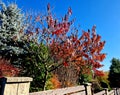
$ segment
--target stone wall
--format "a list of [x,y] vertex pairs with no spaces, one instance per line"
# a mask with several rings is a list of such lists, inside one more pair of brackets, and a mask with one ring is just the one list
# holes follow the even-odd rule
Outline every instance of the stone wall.
[[32,81],[32,78],[26,77],[4,77],[6,78],[1,78],[5,80],[6,80],[4,86],[5,86],[3,90],[2,88],[4,94],[2,95],[29,95],[30,82]]

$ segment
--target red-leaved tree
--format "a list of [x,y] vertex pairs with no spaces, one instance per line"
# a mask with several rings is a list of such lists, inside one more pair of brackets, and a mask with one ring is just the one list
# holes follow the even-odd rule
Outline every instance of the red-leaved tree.
[[[56,69],[61,70],[58,68],[64,68],[64,69],[70,66],[70,64],[72,64],[71,69],[73,65],[76,71],[77,69],[77,76],[79,76],[83,74],[88,74],[92,72],[95,75],[99,75],[99,76],[103,75],[102,71],[99,71],[98,69],[103,66],[100,62],[102,62],[104,59],[106,55],[106,54],[101,52],[103,49],[105,42],[106,41],[101,41],[101,36],[97,34],[95,30],[96,28],[97,27],[93,26],[91,32],[89,29],[86,33],[86,31],[83,31],[82,35],[79,37],[78,33],[77,35],[78,30],[74,29],[75,30],[71,30],[72,25],[74,21],[75,20],[71,20],[70,22],[69,17],[71,16],[72,12],[71,8],[68,8],[68,12],[65,15],[61,20],[57,19],[53,16],[51,11],[50,8],[50,4],[48,4],[47,7],[47,15],[40,15],[36,17],[35,16],[35,20],[32,20],[32,16],[29,16],[28,20],[32,21],[30,23],[29,21],[29,26],[26,32],[28,39],[29,40],[33,40],[38,43],[42,43],[46,45],[48,47],[51,58],[52,60],[53,58],[54,62],[51,66],[48,67],[53,67],[48,71],[52,71]],[[63,71],[59,71],[59,73],[61,72]],[[55,65],[58,64],[57,66]],[[58,76],[59,78],[59,75]]]
[[106,55],[105,53],[101,53],[102,50],[104,46],[105,42],[106,41],[101,41],[101,36],[96,34],[95,27],[96,26],[93,26],[92,31],[92,33],[89,32],[91,31],[85,32],[84,30],[82,36],[78,38],[78,35],[72,34],[74,35],[68,36],[63,36],[65,37],[64,40],[56,40],[56,37],[50,46],[52,56],[53,56],[55,60],[62,61],[63,65],[65,66],[69,66],[70,63],[74,63],[74,66],[75,64],[77,70],[78,70],[80,77],[82,73],[83,74],[90,74],[91,72],[92,71],[95,77],[96,75],[101,76],[103,75],[102,71],[99,71],[98,69],[103,66],[100,62],[102,62],[104,59]]
[[[74,63],[80,75],[83,74],[88,74],[92,71],[95,77],[95,75],[102,76],[103,74],[103,72],[98,70],[99,68],[103,66],[100,62],[102,62],[106,56],[106,54],[101,52],[103,49],[105,42],[106,41],[101,41],[101,36],[97,34],[95,30],[96,28],[96,26],[93,26],[91,32],[89,29],[87,32],[85,31],[84,30],[82,34],[79,38],[75,29],[73,32],[70,36],[67,35],[70,30],[70,26],[71,26],[73,22],[71,21],[70,23],[69,19],[69,15],[70,16],[72,12],[70,8],[69,8],[68,12],[64,17],[61,22],[57,23],[56,24],[56,20],[54,20],[50,12],[48,15],[48,27],[52,29],[51,34],[52,32],[52,42],[50,44],[50,48],[51,54],[55,61],[59,62],[59,61],[65,66],[69,66],[70,63]],[[48,13],[50,9],[51,8],[48,8]]]

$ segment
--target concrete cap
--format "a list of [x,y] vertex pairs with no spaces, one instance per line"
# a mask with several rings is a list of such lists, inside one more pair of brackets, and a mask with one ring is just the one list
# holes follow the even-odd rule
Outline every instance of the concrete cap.
[[31,82],[33,79],[30,77],[4,77],[7,79],[6,82]]

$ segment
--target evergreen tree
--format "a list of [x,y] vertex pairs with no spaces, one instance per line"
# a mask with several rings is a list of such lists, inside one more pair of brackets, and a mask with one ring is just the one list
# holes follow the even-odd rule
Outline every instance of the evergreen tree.
[[20,9],[18,8],[16,4],[12,3],[8,5],[6,5],[2,2],[0,2],[0,8],[1,6],[0,13],[0,56],[10,59],[11,59],[12,63],[15,58],[17,60],[16,56],[17,58],[19,55],[24,53],[25,51],[24,52],[24,47],[23,40],[21,40],[23,32],[20,32],[21,28],[22,28],[23,20],[23,14],[22,14]]
[[109,79],[111,87],[120,87],[120,60],[115,58],[113,58],[111,62],[112,63],[110,67]]

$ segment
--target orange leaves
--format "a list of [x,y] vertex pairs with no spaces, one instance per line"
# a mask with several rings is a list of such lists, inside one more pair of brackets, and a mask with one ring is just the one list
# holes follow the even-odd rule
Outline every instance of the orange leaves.
[[[103,49],[105,42],[106,41],[101,42],[101,36],[96,34],[95,28],[97,27],[93,26],[92,30],[92,34],[90,36],[90,29],[89,32],[87,32],[83,31],[83,33],[81,37],[79,39],[80,43],[76,46],[78,47],[74,49],[77,49],[74,51],[77,51],[76,55],[82,54],[81,55],[80,59],[82,57],[83,60],[86,60],[84,65],[91,64],[92,68],[96,68],[95,69],[94,71],[96,72],[96,69],[102,67],[103,65],[99,63],[101,62],[105,59],[106,55],[107,54],[101,53],[102,48]],[[97,73],[97,74],[102,75],[102,73],[98,72]],[[82,59],[81,61],[81,67],[82,65]],[[76,62],[78,59],[79,58],[76,58]]]
[[[75,66],[81,67],[81,66],[85,68],[84,66],[91,65],[93,69],[94,68],[97,68],[93,71],[96,71],[96,69],[101,67],[104,66],[99,63],[104,60],[106,56],[106,54],[102,53],[100,53],[104,46],[105,42],[101,42],[101,36],[97,35],[95,30],[95,26],[94,28],[93,26],[92,33],[91,35],[89,30],[89,32],[86,32],[84,31],[80,38],[76,37],[76,34],[71,34],[73,35],[69,37],[71,38],[67,38],[67,35],[66,37],[65,35],[66,38],[63,38],[68,40],[64,40],[61,44],[59,41],[61,40],[57,40],[57,43],[60,43],[56,45],[59,45],[55,47],[61,51],[57,51],[57,49],[53,48],[55,50],[51,50],[53,51],[56,50],[53,55],[55,55],[55,53],[57,53],[56,57],[57,59],[61,59],[63,60],[63,64],[64,66],[68,66],[69,65],[65,62],[73,62],[77,65]],[[61,34],[60,31],[59,33]]]
[[101,62],[105,59],[106,55],[107,54],[99,54],[97,55],[92,55],[92,58],[95,60],[97,60]]
[[102,61],[106,58],[106,54],[101,54],[101,61]]
[[80,61],[81,63],[82,57],[78,57],[77,56],[76,61]]
[[98,54],[100,55],[96,56],[96,60],[98,60],[102,62],[105,58],[107,56],[104,54]]
[[53,85],[53,89],[60,88],[61,86],[61,84],[58,79],[57,75],[53,75],[53,76],[50,81],[51,81]]
[[103,48],[105,44],[105,41],[101,42],[99,44],[98,52],[100,52]]
[[[72,61],[76,63],[76,64],[81,63],[81,65],[90,64],[90,62],[92,66],[96,68],[100,68],[102,65],[98,62],[101,61],[99,62],[103,61],[106,55],[101,53],[100,53],[103,47],[104,47],[104,43],[106,42],[102,42],[100,41],[101,37],[102,36],[97,35],[95,31],[95,29],[93,33],[95,34],[92,36],[90,36],[90,30],[89,32],[85,32],[85,30],[80,38],[78,38],[74,35],[70,36],[72,37],[70,38],[69,39],[69,43],[68,40],[64,41],[64,42],[59,44],[59,46],[60,46],[59,49],[61,51],[56,51],[57,53],[57,58],[59,57],[63,59],[64,61],[65,63],[66,61],[67,60],[68,62],[72,62]],[[66,66],[68,66],[68,64],[64,63],[63,65]],[[84,62],[89,62],[87,63],[83,63],[83,59],[84,60],[87,60],[85,61]],[[69,38],[64,38],[64,39],[68,39]],[[55,48],[53,51],[56,50]],[[56,47],[57,49],[58,47],[58,46]],[[57,42],[59,43],[59,41]],[[70,43],[72,44],[69,44]],[[61,52],[62,51],[64,52]]]
[[98,35],[97,36],[95,41],[96,43],[100,41],[101,37],[102,36]]
[[89,32],[85,32],[85,30],[83,34],[85,38],[86,37],[88,40],[90,37],[90,36]]

